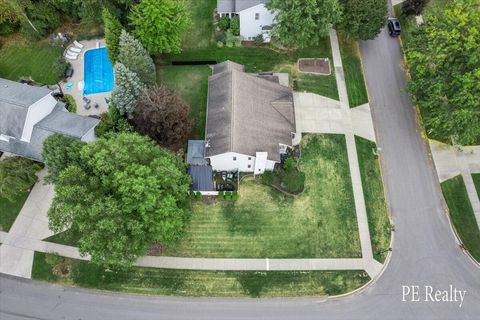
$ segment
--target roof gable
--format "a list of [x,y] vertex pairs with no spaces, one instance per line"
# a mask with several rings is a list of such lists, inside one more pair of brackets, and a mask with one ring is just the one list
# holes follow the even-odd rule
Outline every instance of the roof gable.
[[217,0],[217,10],[218,12],[227,13],[237,13],[244,10],[258,5],[267,3],[270,0]]

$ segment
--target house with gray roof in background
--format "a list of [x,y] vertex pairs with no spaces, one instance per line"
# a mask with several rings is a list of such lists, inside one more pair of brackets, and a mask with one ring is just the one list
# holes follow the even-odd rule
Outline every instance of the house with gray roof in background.
[[296,131],[293,94],[292,89],[288,87],[288,79],[282,78],[282,74],[250,74],[245,72],[243,65],[228,61],[213,66],[213,73],[208,82],[208,97],[205,147],[203,151],[205,158],[214,171],[237,171],[258,174],[273,170],[276,163],[281,162],[283,156],[291,145]]
[[10,153],[42,162],[41,155],[44,140],[49,136],[55,133],[59,133],[86,142],[95,140],[94,129],[100,120],[94,118],[81,116],[67,111],[64,103],[58,101],[54,98],[50,89],[33,86],[0,78],[0,151]]
[[230,17],[238,16],[240,20],[240,35],[245,40],[252,40],[260,34],[263,36],[265,42],[270,42],[270,33],[276,14],[266,8],[265,4],[269,2],[269,0],[217,0],[217,12],[221,18],[225,16]]

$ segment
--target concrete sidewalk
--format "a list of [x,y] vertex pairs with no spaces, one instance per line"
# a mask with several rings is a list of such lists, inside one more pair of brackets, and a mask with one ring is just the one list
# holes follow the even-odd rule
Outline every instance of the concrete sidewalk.
[[470,202],[472,206],[477,223],[480,229],[480,201],[471,175],[475,173],[480,173],[480,146],[469,146],[455,147],[433,140],[429,140],[430,148],[440,182],[442,182],[452,178],[458,175],[462,175]]
[[0,272],[27,278],[31,278],[31,270],[33,259],[33,250],[30,248],[20,248],[17,244],[19,238],[23,238],[35,240],[41,240],[54,234],[48,229],[48,220],[47,213],[54,196],[53,185],[44,185],[44,176],[47,174],[45,169],[38,172],[39,180],[35,185],[10,230],[2,239],[3,244],[0,247]]

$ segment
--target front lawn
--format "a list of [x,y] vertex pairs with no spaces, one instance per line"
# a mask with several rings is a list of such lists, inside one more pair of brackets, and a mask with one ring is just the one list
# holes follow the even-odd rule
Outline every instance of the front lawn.
[[209,66],[162,66],[157,68],[157,78],[159,82],[164,84],[168,87],[176,92],[185,102],[191,108],[191,114],[195,122],[195,126],[192,135],[191,139],[204,139],[205,135],[205,129],[208,87],[208,78],[212,72]]
[[129,270],[120,272],[106,271],[102,268],[84,261],[58,257],[53,255],[35,252],[32,273],[33,279],[59,283],[63,285],[76,286],[88,288],[145,294],[221,297],[285,297],[337,295],[349,292],[358,288],[367,283],[370,279],[364,271],[287,271],[283,272],[227,271],[197,271],[147,268],[136,267]]
[[346,84],[349,103],[351,108],[364,104],[368,102],[368,98],[363,75],[358,45],[354,40],[348,38],[344,35],[339,35],[339,43]]
[[468,195],[462,176],[460,175],[441,183],[441,186],[443,194],[449,208],[449,212],[454,226],[459,236],[465,247],[476,260],[480,262],[480,233],[474,213],[468,197]]
[[194,203],[192,217],[184,240],[176,245],[165,248],[164,254],[171,256],[222,258],[349,258],[361,257],[361,253],[355,209],[344,135],[309,135],[303,136],[300,168],[305,174],[305,192],[297,197],[287,196],[272,188],[248,178],[240,183],[239,200],[233,204],[222,202],[212,204]]
[[479,198],[480,198],[480,174],[472,174],[472,176],[477,193]]
[[5,198],[0,197],[0,231],[8,232],[17,217],[30,193],[28,192],[21,192],[16,195],[13,202],[10,201]]
[[62,56],[63,48],[43,43],[26,44],[28,43],[10,41],[0,50],[0,77],[12,80],[17,81],[21,78],[27,78],[31,77],[34,81],[44,84],[55,84],[59,80],[53,69],[54,63]]
[[373,149],[376,149],[376,144],[368,140],[359,137],[355,137],[363,189],[368,220],[372,247],[374,258],[382,264],[385,260],[390,245],[391,233],[391,226],[386,203],[385,198],[383,185],[378,157],[373,154]]

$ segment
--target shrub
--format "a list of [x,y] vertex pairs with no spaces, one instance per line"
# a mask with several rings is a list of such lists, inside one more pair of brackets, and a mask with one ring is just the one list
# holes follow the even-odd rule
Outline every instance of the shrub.
[[302,191],[304,187],[305,177],[304,173],[294,169],[284,173],[286,174],[283,177],[282,183],[288,192],[297,193]]
[[242,46],[242,42],[240,37],[235,37],[234,42],[234,46],[236,47],[240,47]]
[[269,171],[265,171],[261,176],[261,182],[267,185],[271,185],[274,181],[275,180],[275,176],[273,172]]
[[232,199],[233,201],[237,201],[239,197],[238,191],[233,191],[232,194]]
[[287,172],[292,170],[294,167],[294,162],[293,158],[289,157],[284,161],[283,167]]
[[196,197],[195,195],[196,199],[196,200],[200,201],[204,198],[203,197],[201,193],[202,192],[196,192]]
[[405,0],[402,5],[402,14],[406,16],[409,15],[418,15],[422,12],[428,1],[429,0]]
[[108,108],[107,112],[101,113],[101,120],[99,124],[95,128],[95,133],[97,137],[103,137],[109,133],[129,132],[132,131],[132,128],[128,122],[119,112],[112,102],[111,102]]
[[193,191],[192,190],[189,194],[191,200],[195,200],[196,198],[196,193]]
[[216,40],[221,42],[224,43],[226,42],[227,38],[227,36],[225,32],[223,31],[219,31],[221,32],[216,33]]
[[226,46],[226,47],[231,48],[235,47],[234,46],[234,42],[232,41],[227,41]]
[[230,19],[227,17],[225,16],[221,18],[218,25],[221,30],[225,31],[229,29],[230,27]]
[[225,192],[223,191],[219,191],[218,196],[217,195],[218,200],[222,201],[225,200]]
[[230,30],[232,31],[233,35],[238,36],[240,35],[240,21],[238,16],[236,16],[232,18],[230,22]]
[[254,39],[254,42],[256,46],[261,46],[264,42],[263,36],[262,34],[258,34]]
[[64,79],[66,70],[68,68],[68,64],[63,57],[64,56],[59,56],[55,61],[53,65],[53,71],[57,78],[58,79]]
[[64,97],[66,103],[66,107],[69,112],[76,113],[77,109],[77,106],[75,100],[73,96],[68,94],[65,94]]
[[222,41],[218,41],[217,43],[217,47],[220,48],[224,47],[224,43]]

